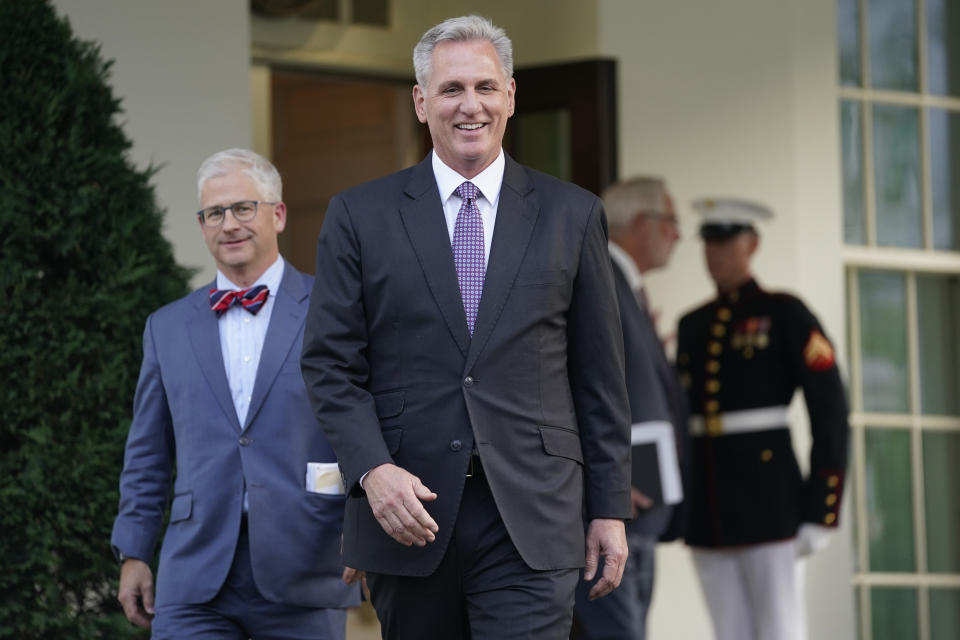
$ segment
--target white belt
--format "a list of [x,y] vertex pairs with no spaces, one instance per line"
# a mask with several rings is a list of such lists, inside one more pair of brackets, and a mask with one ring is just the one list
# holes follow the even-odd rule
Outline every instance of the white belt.
[[720,435],[761,431],[784,427],[789,425],[788,418],[788,405],[721,413],[706,420],[703,415],[692,415],[689,420],[690,433],[695,436],[710,435]]

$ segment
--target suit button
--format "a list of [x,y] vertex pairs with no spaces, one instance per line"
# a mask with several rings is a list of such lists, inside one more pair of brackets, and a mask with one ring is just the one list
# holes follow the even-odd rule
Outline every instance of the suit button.
[[474,383],[474,379],[470,376],[466,376],[463,381],[463,385],[466,387],[472,387]]
[[829,513],[825,516],[824,520],[825,524],[830,525],[832,525],[836,520],[836,515],[833,513]]
[[828,507],[832,507],[837,501],[837,495],[833,493],[827,495],[825,499],[825,503]]
[[457,452],[462,449],[462,442],[456,439],[451,441],[449,446],[451,451]]
[[242,446],[247,446],[252,443],[252,439],[245,437],[241,437],[239,440],[239,444]]
[[764,462],[769,462],[773,457],[773,451],[770,449],[764,449],[761,454],[761,460]]

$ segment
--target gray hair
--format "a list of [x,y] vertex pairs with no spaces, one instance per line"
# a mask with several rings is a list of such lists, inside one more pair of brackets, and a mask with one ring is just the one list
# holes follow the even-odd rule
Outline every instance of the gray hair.
[[666,215],[666,207],[667,189],[665,181],[659,177],[639,176],[630,179],[617,182],[607,187],[604,191],[602,197],[610,228],[620,228],[629,225],[634,216],[640,213],[650,215]]
[[282,181],[279,173],[276,168],[269,160],[250,150],[238,148],[232,148],[215,153],[202,162],[197,174],[198,201],[202,201],[202,192],[205,182],[212,178],[221,177],[239,169],[254,181],[260,195],[266,201],[276,202],[282,200]]
[[425,90],[432,71],[432,54],[435,48],[440,42],[451,41],[459,42],[477,40],[487,40],[492,44],[497,53],[504,76],[508,81],[513,75],[513,62],[512,45],[504,30],[496,26],[487,18],[475,14],[449,19],[431,28],[424,34],[414,49],[413,60],[417,83]]

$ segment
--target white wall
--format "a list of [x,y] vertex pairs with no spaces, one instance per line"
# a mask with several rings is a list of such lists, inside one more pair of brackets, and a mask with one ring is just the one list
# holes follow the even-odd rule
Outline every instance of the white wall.
[[[756,199],[771,205],[778,218],[761,230],[762,246],[753,266],[762,285],[795,291],[815,309],[844,359],[845,342],[841,245],[841,224],[833,1],[790,0],[773,3],[761,0],[661,2],[657,0],[599,0],[599,50],[619,59],[619,86],[621,177],[646,172],[666,177],[677,198],[683,235],[668,269],[649,278],[652,306],[662,309],[660,331],[669,332],[683,312],[714,295],[703,265],[701,242],[695,237],[698,223],[688,203],[695,197],[731,195]],[[810,638],[830,640],[854,637],[849,516],[828,547],[808,563],[807,601]],[[651,616],[651,640],[711,638],[709,620],[687,550],[680,545],[667,545],[658,551],[657,585]],[[810,439],[801,423],[793,434],[799,450],[805,452]]]
[[103,57],[114,60],[111,82],[115,95],[121,99],[123,130],[133,142],[130,158],[140,169],[152,165],[161,167],[152,180],[160,206],[167,210],[165,233],[174,245],[176,259],[183,265],[203,267],[194,280],[196,286],[211,279],[215,268],[197,227],[196,171],[201,161],[213,152],[230,147],[248,147],[251,140],[249,82],[249,24],[247,3],[234,0],[122,0],[53,0],[59,14],[67,16],[77,37],[100,43]]

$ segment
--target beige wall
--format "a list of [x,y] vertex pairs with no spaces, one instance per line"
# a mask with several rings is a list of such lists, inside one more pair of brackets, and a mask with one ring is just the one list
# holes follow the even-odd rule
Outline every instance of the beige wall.
[[391,29],[361,26],[343,26],[304,21],[293,18],[279,19],[254,16],[251,25],[254,58],[298,64],[319,64],[328,69],[342,69],[412,77],[412,47],[427,29],[448,17],[473,13],[487,16],[506,29],[514,44],[515,63],[531,64],[595,55],[596,49],[596,0],[489,0],[479,3],[474,0],[395,0],[392,4]]
[[54,0],[59,13],[67,16],[78,38],[100,42],[103,57],[115,60],[110,83],[121,101],[123,129],[134,144],[129,156],[140,169],[152,165],[160,167],[153,179],[159,203],[168,211],[164,229],[175,248],[175,257],[181,264],[202,267],[193,282],[198,285],[211,280],[215,271],[197,226],[196,169],[205,157],[222,148],[250,146],[249,52],[247,3],[234,0],[163,0]]
[[[662,309],[661,329],[673,328],[680,314],[713,294],[702,263],[702,244],[696,237],[697,222],[689,204],[694,197],[730,195],[758,199],[774,208],[778,217],[762,230],[762,247],[755,261],[755,271],[763,285],[796,291],[816,310],[842,355],[846,353],[844,330],[841,231],[833,2],[743,0],[678,2],[598,0],[600,53],[619,58],[621,174],[650,173],[666,176],[677,197],[683,235],[668,270],[650,277],[649,288],[654,307]],[[828,548],[809,561],[807,593],[810,639],[853,638],[852,559],[848,516]],[[710,637],[709,622],[687,550],[679,545],[667,545],[658,552],[657,590],[651,615],[651,640]],[[799,451],[807,451],[810,439],[800,423],[793,434]],[[805,417],[801,406],[793,408],[801,423]]]

